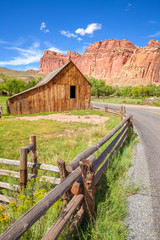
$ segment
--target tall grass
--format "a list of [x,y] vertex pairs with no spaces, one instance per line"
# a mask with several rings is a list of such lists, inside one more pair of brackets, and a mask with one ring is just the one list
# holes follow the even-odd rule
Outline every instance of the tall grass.
[[6,96],[0,96],[0,103],[2,106],[2,113],[5,114],[6,114],[6,100],[9,98]]
[[134,145],[137,141],[135,136],[128,135],[127,139],[116,156],[114,156],[110,162],[107,170],[101,179],[96,189],[96,209],[95,213],[94,218],[89,220],[87,215],[78,233],[73,239],[82,239],[86,240],[93,239],[99,240],[100,239],[115,240],[126,239],[128,234],[127,223],[126,225],[125,219],[127,212],[127,208],[126,197],[129,194],[134,194],[138,190],[137,186],[130,186],[128,181],[126,173],[128,169],[131,165],[132,153]]
[[[1,205],[0,208],[0,234],[2,233],[17,220],[26,212],[33,206],[43,198],[48,192],[52,190],[53,186],[48,182],[42,181],[41,183],[37,177],[36,182],[33,178],[29,183],[28,181],[27,188],[21,194],[17,195],[17,197],[15,201],[10,203],[7,205]],[[62,201],[58,200],[28,231],[21,237],[21,239],[28,240],[35,239],[37,240],[42,239],[49,227],[51,226],[58,216],[62,209]]]

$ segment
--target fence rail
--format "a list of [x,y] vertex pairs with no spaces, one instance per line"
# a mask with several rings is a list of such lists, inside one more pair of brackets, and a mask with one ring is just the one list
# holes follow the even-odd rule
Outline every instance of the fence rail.
[[[58,167],[53,165],[45,164],[36,163],[36,164],[29,162],[27,162],[27,168],[35,168],[41,170],[48,171],[57,172],[58,174],[59,170]],[[0,158],[0,164],[10,165],[15,166],[20,166],[20,161],[16,160],[12,160],[8,159]]]
[[[70,163],[65,166],[65,162],[59,159],[58,165],[62,182],[61,182],[42,199],[27,212],[0,236],[0,240],[8,239],[9,240],[18,239],[50,208],[59,198],[63,198],[68,193],[67,197],[68,204],[64,208],[62,212],[54,223],[43,238],[43,240],[53,240],[57,238],[63,229],[70,219],[74,216],[73,220],[71,224],[70,231],[72,233],[76,230],[76,226],[78,226],[82,220],[84,212],[84,203],[90,216],[93,214],[95,207],[95,196],[96,186],[103,174],[107,168],[109,162],[112,157],[119,149],[125,140],[128,130],[133,127],[133,119],[132,115],[128,115],[108,134],[91,147],[86,150],[73,159]],[[97,160],[92,154],[96,151],[114,136],[116,136],[99,156]],[[76,214],[75,213],[78,207],[78,210]]]
[[[15,166],[19,166],[19,172],[7,170],[5,169],[0,169],[0,176],[7,176],[14,177],[20,179],[20,190],[18,185],[12,186],[11,187],[9,183],[4,182],[0,182],[0,187],[3,188],[13,190],[18,192],[22,190],[23,187],[26,187],[27,183],[27,181],[29,181],[37,176],[37,172],[39,168],[39,170],[50,171],[59,173],[59,170],[57,166],[50,165],[37,163],[36,142],[36,136],[31,134],[30,139],[30,144],[26,147],[21,147],[20,150],[20,161],[0,158],[0,164]],[[47,181],[49,181],[53,184],[58,184],[61,182],[60,178],[51,177],[47,176],[40,176],[40,181],[42,181],[42,178]],[[9,198],[6,198],[2,195],[0,195],[0,201],[9,202]],[[31,162],[27,162],[27,156],[30,152]],[[32,169],[31,170],[31,174],[28,173],[28,168]]]
[[111,106],[107,104],[105,104],[104,108],[97,106],[92,106],[92,109],[95,109],[100,110],[105,112],[116,116],[120,116],[122,121],[122,119],[123,119],[126,114],[126,110],[125,106],[121,105],[120,107],[116,107],[116,108]]

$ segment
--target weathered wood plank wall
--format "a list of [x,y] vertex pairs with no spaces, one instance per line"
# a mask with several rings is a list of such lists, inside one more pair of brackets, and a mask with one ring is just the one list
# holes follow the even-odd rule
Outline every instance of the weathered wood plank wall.
[[[85,78],[72,62],[69,64],[51,80],[45,85],[39,87],[11,98],[9,101],[10,103],[10,109],[12,114],[24,114],[24,113],[28,114],[44,112],[56,111],[77,110],[84,109],[88,109],[90,106],[91,90],[91,86]],[[75,90],[76,98],[70,98],[70,86],[75,86]]]

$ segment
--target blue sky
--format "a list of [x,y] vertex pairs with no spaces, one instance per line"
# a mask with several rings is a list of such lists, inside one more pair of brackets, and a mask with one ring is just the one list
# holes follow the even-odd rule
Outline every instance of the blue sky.
[[160,40],[160,0],[154,0],[150,1],[132,0],[105,0],[88,0],[74,1],[70,0],[66,1],[42,0],[1,0],[0,9],[0,66],[3,67],[18,70],[25,70],[31,68],[39,69],[40,65],[40,59],[45,49],[49,49],[66,54],[68,50],[75,51],[82,54],[89,45],[97,41],[104,40],[115,39],[119,40],[126,39],[130,41],[136,45],[141,47],[146,46],[150,39]]

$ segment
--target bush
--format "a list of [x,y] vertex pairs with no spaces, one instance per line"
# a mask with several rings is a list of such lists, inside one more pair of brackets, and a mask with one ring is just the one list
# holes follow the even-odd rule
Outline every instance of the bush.
[[[51,183],[49,182],[46,182],[43,178],[41,183],[39,180],[37,177],[36,182],[33,178],[29,183],[28,181],[27,188],[22,193],[18,195],[16,201],[14,202],[9,203],[8,206],[0,206],[0,234],[3,232],[16,221],[33,206],[41,200],[45,195],[52,190]],[[54,222],[61,211],[62,209],[62,201],[58,200],[29,230],[23,235],[22,239],[40,239],[44,236],[48,229]]]
[[16,78],[11,78],[7,76],[3,76],[2,74],[1,79],[2,77],[2,82],[0,84],[0,91],[5,91],[11,96],[12,94],[16,94],[23,91],[35,86],[39,81],[40,80],[34,81],[36,80],[30,80],[27,84],[24,80],[14,79]]
[[118,86],[113,86],[105,85],[105,81],[103,80],[97,80],[93,78],[87,78],[90,83],[92,84],[91,95],[93,96],[97,96],[98,98],[101,96],[109,96],[111,95],[121,97],[127,97],[140,98],[144,98],[152,96],[155,96],[160,97],[160,85],[158,86],[151,84],[150,84],[146,86],[139,86],[135,87],[129,86],[122,87]]

